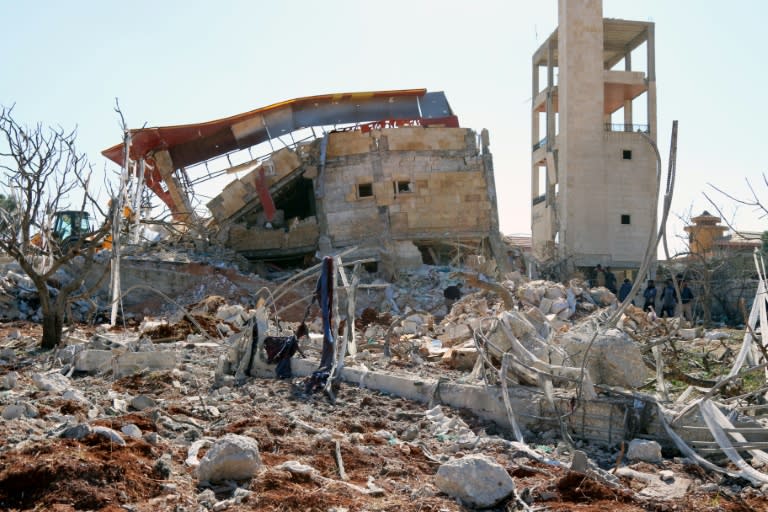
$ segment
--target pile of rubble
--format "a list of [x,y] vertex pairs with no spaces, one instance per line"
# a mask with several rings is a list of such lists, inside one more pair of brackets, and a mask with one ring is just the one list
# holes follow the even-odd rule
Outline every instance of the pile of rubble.
[[[741,349],[743,332],[684,329],[677,319],[657,320],[630,306],[622,311],[608,289],[590,289],[577,279],[566,284],[528,280],[514,273],[497,282],[482,274],[454,268],[423,266],[388,283],[370,274],[337,286],[337,347],[348,347],[347,357],[336,357],[338,384],[333,395],[307,393],[305,383],[317,367],[323,347],[323,324],[316,306],[309,307],[316,279],[310,272],[272,285],[270,293],[232,301],[213,281],[203,282],[162,316],[145,315],[130,328],[83,325],[68,334],[66,345],[51,353],[38,350],[40,327],[22,320],[0,325],[0,507],[11,510],[337,510],[385,509],[458,510],[462,507],[502,510],[565,509],[595,510],[706,509],[715,501],[729,510],[758,510],[765,505],[768,486],[761,469],[768,461],[761,450],[768,429],[758,403],[765,384],[749,380],[757,363],[730,379],[720,379]],[[263,337],[292,335],[304,319],[310,324],[310,335],[299,342],[304,356],[291,359],[292,378],[279,380],[263,352]],[[447,311],[442,290],[463,281],[463,297]],[[13,286],[7,271],[5,292],[21,301],[24,286]],[[356,318],[346,318],[350,300]],[[718,434],[731,433],[728,444]]]

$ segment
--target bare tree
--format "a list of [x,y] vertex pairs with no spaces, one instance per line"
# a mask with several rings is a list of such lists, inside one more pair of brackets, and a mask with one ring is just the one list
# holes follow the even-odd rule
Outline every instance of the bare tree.
[[[77,152],[75,146],[76,132],[52,127],[45,128],[39,124],[29,127],[22,125],[14,119],[13,107],[0,107],[0,186],[13,208],[0,203],[0,225],[7,226],[0,234],[0,249],[15,259],[34,284],[39,295],[43,329],[42,348],[50,349],[59,344],[62,338],[66,311],[70,302],[92,291],[85,289],[86,278],[93,288],[99,284],[99,277],[93,278],[95,256],[111,232],[111,216],[102,210],[88,189],[92,169],[84,155]],[[106,218],[104,224],[78,237],[65,240],[56,237],[51,225],[57,211],[70,209],[69,195],[83,197],[77,212],[97,212]],[[69,278],[67,282],[59,282],[54,278],[59,270],[66,270]],[[55,283],[57,287],[49,287],[49,283]]]

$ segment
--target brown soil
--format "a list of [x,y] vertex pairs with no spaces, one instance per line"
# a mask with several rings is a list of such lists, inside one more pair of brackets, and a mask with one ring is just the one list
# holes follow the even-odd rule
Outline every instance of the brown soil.
[[[201,366],[185,365],[182,371],[205,383],[194,389],[187,380],[180,389],[178,370],[145,374],[117,379],[90,377],[72,378],[73,386],[95,397],[106,395],[106,390],[132,395],[145,394],[162,403],[157,409],[102,416],[88,423],[120,430],[124,425],[135,424],[145,433],[158,433],[158,444],[129,439],[123,448],[94,433],[78,441],[57,438],[7,443],[18,423],[0,421],[0,509],[12,511],[43,510],[65,511],[90,510],[106,512],[193,511],[204,510],[198,497],[207,487],[199,487],[192,468],[185,465],[188,444],[200,436],[216,438],[230,432],[251,437],[258,441],[264,469],[250,481],[238,482],[239,486],[252,492],[239,503],[229,504],[226,511],[307,511],[457,511],[466,509],[435,488],[436,457],[461,457],[453,442],[430,433],[424,413],[428,406],[344,384],[334,405],[321,395],[304,396],[300,382],[251,379],[244,386],[231,390],[233,398],[216,403],[222,412],[215,416],[201,407],[199,395],[207,399],[214,391],[204,379],[211,374],[216,359],[191,348],[190,360]],[[733,483],[723,479],[720,490],[706,493],[698,489],[702,483],[719,481],[718,477],[696,466],[666,465],[697,483],[684,498],[677,500],[650,500],[641,496],[636,482],[623,481],[622,489],[614,489],[584,475],[535,461],[499,442],[477,450],[501,463],[514,479],[517,493],[537,510],[633,512],[638,511],[768,511],[766,499],[729,490]],[[381,496],[366,495],[337,482],[320,483],[276,468],[285,461],[298,461],[313,467],[324,477],[338,482],[341,478],[333,454],[338,440],[348,482],[364,489],[370,479],[385,491]],[[53,413],[70,414],[86,421],[87,406],[58,398],[46,400],[41,420]],[[0,376],[13,369],[24,381],[26,368],[34,372],[48,356],[29,347],[13,368],[0,367]],[[494,425],[462,412],[445,408],[445,414],[463,419],[475,433],[488,440],[487,434],[506,436]],[[418,436],[411,442],[390,443],[379,431],[388,431],[400,438],[408,427],[418,427]],[[17,323],[0,326],[0,341],[12,327],[39,339],[39,327]],[[160,413],[186,427],[197,425],[201,430],[171,431],[157,418]],[[213,487],[217,501],[232,497],[232,487]],[[516,510],[513,499],[493,509],[501,512]],[[656,472],[663,468],[651,465],[634,465],[639,471]],[[302,424],[328,434],[313,436]],[[161,464],[163,455],[171,455],[165,466]]]

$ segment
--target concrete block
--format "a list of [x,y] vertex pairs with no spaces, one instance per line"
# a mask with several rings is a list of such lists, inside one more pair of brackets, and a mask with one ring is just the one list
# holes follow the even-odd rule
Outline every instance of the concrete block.
[[[509,422],[500,389],[454,382],[441,382],[438,389],[438,381],[413,375],[397,375],[355,367],[346,366],[341,373],[341,379],[349,384],[424,403],[428,403],[438,396],[442,404],[455,408],[465,408],[482,418],[509,427]],[[581,413],[569,417],[569,427],[583,439],[589,439],[602,442],[615,443],[623,434],[623,415],[612,409],[619,406],[610,402],[594,401],[583,401]],[[550,414],[546,402],[539,393],[524,386],[510,386],[509,397],[520,426],[525,429],[536,429],[542,415]],[[301,358],[291,360],[293,374],[299,377],[309,376],[317,369],[319,361]],[[251,375],[266,378],[275,378],[274,365],[261,364],[256,356]],[[570,399],[564,396],[561,403],[558,398],[558,407],[567,407]],[[595,420],[589,418],[611,418],[611,425]]]
[[472,371],[478,356],[477,348],[473,346],[469,347],[463,346],[449,349],[444,355],[443,353],[442,361],[450,367],[454,369],[465,371]]
[[369,135],[361,132],[336,132],[328,135],[327,158],[331,159],[343,156],[368,153],[370,150],[372,139]]
[[453,150],[460,151],[466,149],[466,134],[469,130],[462,128],[446,128],[403,127],[382,130],[382,137],[387,137],[389,151],[418,151]]
[[638,460],[653,463],[657,463],[662,461],[661,447],[658,442],[651,440],[633,439],[629,444],[627,451],[627,458],[630,460]]
[[114,375],[118,378],[140,372],[144,370],[162,370],[175,368],[177,365],[177,356],[175,352],[165,351],[141,352],[126,352],[119,355],[116,359],[114,367]]
[[466,324],[455,324],[446,326],[444,333],[438,335],[438,339],[442,342],[443,346],[450,347],[466,341],[471,338],[471,332]]
[[572,457],[570,468],[573,471],[581,473],[586,473],[588,466],[588,458],[585,452],[579,450],[575,450]]
[[113,352],[109,350],[83,350],[76,355],[75,360],[75,370],[89,373],[102,372],[110,369],[113,356]]
[[543,297],[540,301],[538,308],[544,315],[549,314],[553,303],[553,300],[546,297]]
[[288,148],[284,148],[272,154],[270,160],[273,166],[275,175],[273,179],[274,181],[278,181],[301,165],[301,161],[297,153]]
[[696,328],[684,328],[677,331],[681,339],[686,340],[692,340],[703,336],[703,328],[700,327]]

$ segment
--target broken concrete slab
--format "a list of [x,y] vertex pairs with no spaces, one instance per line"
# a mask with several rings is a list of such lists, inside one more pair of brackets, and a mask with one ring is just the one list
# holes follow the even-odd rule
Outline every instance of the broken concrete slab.
[[629,388],[634,388],[642,386],[650,374],[645,366],[639,346],[623,332],[617,329],[609,329],[601,333],[596,333],[589,324],[583,324],[557,336],[556,341],[568,354],[575,365],[579,366],[584,364],[595,384],[604,384]]
[[79,352],[75,357],[75,370],[88,373],[104,372],[110,370],[112,366],[112,359],[114,355],[111,350],[99,350],[87,349]]
[[647,497],[659,500],[672,500],[682,498],[689,490],[693,480],[684,477],[668,478],[662,478],[661,473],[657,475],[634,470],[628,467],[619,467],[614,474],[635,480],[645,483],[647,485],[641,490],[640,494]]
[[75,370],[90,373],[103,372],[112,370],[117,378],[147,370],[158,370],[171,369],[177,366],[177,356],[174,351],[167,350],[147,352],[127,352],[107,350],[84,350],[76,355]]

